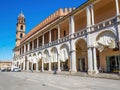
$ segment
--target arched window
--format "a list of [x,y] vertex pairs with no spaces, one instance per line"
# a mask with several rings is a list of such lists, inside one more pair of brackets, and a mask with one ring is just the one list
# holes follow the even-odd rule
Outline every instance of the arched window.
[[24,37],[23,36],[22,32],[20,35],[20,38]]
[[23,30],[23,25],[22,26],[21,24],[20,29]]

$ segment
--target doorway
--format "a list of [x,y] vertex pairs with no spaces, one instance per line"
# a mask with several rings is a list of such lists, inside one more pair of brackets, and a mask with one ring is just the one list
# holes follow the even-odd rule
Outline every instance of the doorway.
[[78,71],[80,71],[84,72],[85,70],[85,58],[79,58],[78,61]]
[[118,73],[119,72],[119,68],[120,62],[119,64],[120,60],[119,62],[120,58],[120,56],[118,55],[116,56],[107,56],[107,62],[106,60],[107,66],[107,72],[114,73]]

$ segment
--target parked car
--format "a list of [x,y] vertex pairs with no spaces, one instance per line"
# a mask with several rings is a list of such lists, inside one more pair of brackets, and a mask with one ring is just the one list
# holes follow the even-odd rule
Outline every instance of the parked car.
[[16,67],[17,68],[13,68],[13,72],[21,72],[21,69]]
[[6,71],[5,68],[1,68],[1,72],[5,72]]

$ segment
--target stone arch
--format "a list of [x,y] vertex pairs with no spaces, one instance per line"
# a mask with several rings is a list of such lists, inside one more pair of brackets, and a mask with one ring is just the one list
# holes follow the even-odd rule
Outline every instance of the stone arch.
[[42,68],[42,52],[38,52],[38,59],[39,59],[37,63],[38,63],[38,70],[41,70]]
[[51,69],[53,70],[57,70],[58,69],[57,65],[58,67],[58,51],[56,47],[53,47],[51,50]]
[[96,43],[95,45],[97,49],[96,55],[97,54],[98,63],[96,64],[98,64],[98,68],[105,72],[110,72],[114,73],[113,72],[118,70],[120,68],[116,68],[116,66],[119,66],[117,62],[118,62],[119,55],[119,51],[117,43],[117,35],[114,31],[110,30],[106,30],[106,31],[101,32],[97,35],[96,39]]
[[60,54],[59,52],[60,58],[60,64],[61,70],[68,71],[69,71],[70,67],[70,61],[69,50],[69,46],[67,44],[63,44],[60,48]]
[[49,59],[50,61],[49,55],[49,51],[47,49],[43,52],[43,56],[44,66],[44,70],[48,70],[49,68]]
[[37,60],[37,54],[35,53],[34,52],[32,58],[33,56],[33,70],[36,70],[36,66]]
[[68,49],[67,50],[69,54],[69,46],[67,44],[63,44],[60,48],[60,49],[64,48]]
[[53,47],[51,50],[52,57],[51,62],[57,62],[58,55],[58,51],[56,47]]
[[99,32],[96,37],[96,41],[98,38],[99,37],[103,34],[106,33],[114,34],[112,35],[116,36],[116,33],[112,30],[104,30],[106,31]]
[[76,48],[76,65],[77,71],[83,71],[81,72],[87,71],[88,62],[87,55],[87,44],[85,40],[83,39],[78,39],[75,44]]
[[113,48],[111,49],[116,48],[116,44],[117,46],[116,41],[117,39],[115,33],[112,31],[108,30],[106,31],[101,32],[97,35],[96,40],[96,41],[95,45],[100,52],[102,52],[104,49],[109,48]]

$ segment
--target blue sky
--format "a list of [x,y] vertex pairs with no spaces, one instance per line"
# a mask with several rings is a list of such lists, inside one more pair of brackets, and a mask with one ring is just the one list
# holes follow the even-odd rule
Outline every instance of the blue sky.
[[16,33],[16,26],[17,18],[22,9],[22,11],[24,14],[26,18],[26,33],[28,33],[31,29],[37,25],[47,17],[51,14],[53,13],[60,8],[79,7],[77,6],[79,6],[88,0],[0,0],[0,33],[0,60],[12,60],[13,51],[11,50],[13,49],[15,45]]

